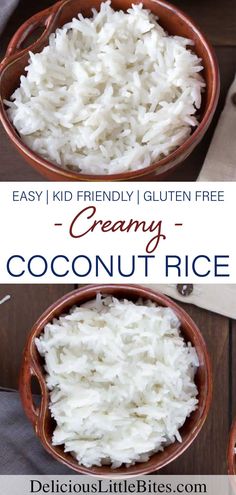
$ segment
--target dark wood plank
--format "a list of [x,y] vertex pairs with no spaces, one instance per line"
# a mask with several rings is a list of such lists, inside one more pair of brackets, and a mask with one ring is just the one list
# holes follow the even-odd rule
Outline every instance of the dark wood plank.
[[[212,473],[221,474],[226,473],[226,457],[225,453],[228,440],[228,431],[231,418],[236,416],[236,322],[233,322],[230,331],[228,319],[194,307],[186,306],[187,310],[192,316],[202,331],[212,356],[214,376],[214,399],[209,417],[199,437],[180,459],[171,464],[163,472],[171,474],[208,474]],[[222,109],[227,91],[234,75],[236,63],[236,0],[225,0],[224,4],[218,0],[191,0],[172,1],[192,16],[215,45],[220,66],[222,87],[220,101],[214,121],[204,139],[191,156],[180,169],[173,173],[169,180],[195,180],[200,170],[219,116]],[[11,286],[1,286],[0,298],[8,292],[12,295],[12,299],[0,308],[0,327],[1,335],[0,358],[0,385],[16,388],[22,351],[27,333],[35,320],[49,304],[73,287],[65,285],[51,286],[47,285],[31,286]],[[12,147],[1,127],[0,131],[1,153],[0,180],[25,180],[39,181],[43,178],[29,167]],[[41,0],[40,4],[31,0],[21,0],[18,8],[12,17],[1,40],[2,54],[4,53],[7,44],[19,25],[33,13],[54,3],[54,0]]]
[[223,45],[225,46],[236,45],[236,4],[235,0],[227,0],[223,2],[220,0],[172,0],[172,3],[175,4],[191,16],[214,45]]
[[231,390],[231,406],[230,417],[230,421],[236,420],[236,320],[235,320],[231,322],[231,344],[230,349],[231,371],[230,380]]
[[0,181],[40,181],[44,180],[42,176],[36,172],[33,168],[28,165],[12,145],[0,123]]
[[[167,180],[176,181],[196,180],[204,160],[207,151],[219,116],[223,106],[227,91],[233,79],[236,65],[236,0],[226,0],[222,10],[222,3],[218,0],[199,0],[197,1],[179,0],[175,3],[192,15],[215,43],[217,45],[216,50],[219,62],[221,75],[221,96],[217,111],[213,122],[205,137],[188,159],[184,162],[180,168],[169,176]],[[16,181],[20,180],[25,181],[39,181],[44,179],[28,165],[23,160],[12,146],[1,126],[0,132],[1,152],[0,181]],[[13,15],[4,32],[1,45],[3,54],[9,41],[19,25],[33,14],[39,10],[39,4],[30,0],[21,0],[19,6]],[[52,0],[42,0],[40,3],[40,10],[54,3]],[[156,181],[155,176],[144,179]]]
[[14,388],[18,388],[19,369],[21,363],[22,353],[27,336],[32,326],[37,319],[48,306],[58,298],[75,287],[72,285],[2,285],[0,288],[0,300],[7,294],[11,295],[11,299],[4,304],[0,306],[0,334],[1,338],[0,351],[0,386]]
[[212,360],[214,387],[213,400],[209,416],[202,430],[194,442],[180,458],[172,463],[163,470],[163,474],[226,474],[226,448],[228,440],[229,421],[228,414],[229,388],[229,361],[228,357],[229,343],[229,326],[228,319],[222,316],[211,313],[202,309],[187,305],[181,305],[192,317],[201,330],[209,350]]
[[[192,445],[179,459],[172,463],[162,471],[166,474],[221,474],[226,473],[226,447],[228,439],[229,421],[229,352],[229,323],[227,318],[203,310],[189,305],[183,305],[202,331],[212,358],[214,383],[214,398],[210,413],[202,431]],[[0,307],[0,327],[1,337],[0,360],[0,386],[17,388],[19,371],[25,339],[32,325],[45,308],[63,294],[74,288],[70,285],[1,285],[0,290],[0,298],[9,293],[12,299]]]

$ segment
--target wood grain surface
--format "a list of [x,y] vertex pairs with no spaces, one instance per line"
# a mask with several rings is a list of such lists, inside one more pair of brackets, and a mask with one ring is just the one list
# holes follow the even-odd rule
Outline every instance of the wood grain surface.
[[[194,320],[199,327],[206,341],[212,359],[214,387],[213,401],[210,413],[206,422],[198,437],[181,458],[165,468],[162,473],[171,474],[221,474],[226,473],[226,452],[229,430],[233,415],[236,414],[236,381],[235,377],[236,351],[236,322],[232,322],[227,318],[190,305],[181,304]],[[26,338],[34,322],[49,305],[62,295],[75,287],[71,285],[0,285],[0,299],[9,293],[12,298],[0,307],[0,333],[1,337],[0,354],[0,386],[14,388],[18,387],[19,370],[22,357],[22,353]]]
[[[232,420],[236,415],[236,323],[226,318],[192,306],[183,305],[200,328],[205,338],[212,357],[214,376],[214,399],[209,417],[201,433],[193,444],[182,457],[162,471],[168,474],[221,474],[226,473],[226,452],[229,428]],[[191,15],[215,46],[221,73],[221,92],[219,105],[213,122],[205,138],[180,169],[171,176],[169,180],[196,180],[205,156],[220,113],[223,107],[226,94],[235,72],[236,64],[236,0],[178,0],[173,2]],[[0,307],[0,386],[17,388],[20,362],[26,335],[37,318],[48,305],[74,286],[64,285],[15,285],[5,286],[1,285],[0,290],[0,298],[9,293],[12,299]],[[2,128],[0,128],[0,141],[1,145],[0,158],[0,181],[41,181],[41,177],[23,161],[12,147]],[[54,3],[49,0],[43,0],[36,2],[29,0],[21,0],[18,7],[9,22],[1,39],[1,55],[3,56],[8,42],[20,24],[36,12]]]
[[[215,46],[220,67],[221,79],[221,93],[218,108],[214,119],[205,137],[192,154],[181,166],[178,170],[174,172],[169,176],[169,180],[174,181],[178,181],[196,180],[203,163],[207,151],[220,113],[222,109],[227,91],[234,77],[236,66],[236,0],[225,0],[222,8],[222,3],[218,0],[178,0],[173,2],[191,16]],[[0,127],[1,158],[0,175],[0,181],[39,181],[43,180],[41,176],[28,165],[25,162],[18,154],[9,141],[2,127]],[[3,57],[8,43],[15,32],[20,25],[33,14],[53,4],[53,0],[42,0],[38,3],[31,0],[20,0],[18,7],[12,16],[1,38],[1,51],[0,56]],[[155,180],[155,176],[148,177],[144,180]]]
[[33,324],[47,307],[53,302],[67,292],[73,290],[74,286],[68,285],[43,285],[0,285],[0,301],[5,295],[9,294],[12,298],[1,306],[0,304],[0,333],[1,337],[0,350],[0,386],[14,388],[18,388],[18,380],[22,354],[27,335]]
[[230,342],[230,352],[231,372],[230,381],[231,385],[232,395],[231,401],[232,405],[230,412],[230,420],[231,422],[236,420],[236,321],[232,321],[231,323]]

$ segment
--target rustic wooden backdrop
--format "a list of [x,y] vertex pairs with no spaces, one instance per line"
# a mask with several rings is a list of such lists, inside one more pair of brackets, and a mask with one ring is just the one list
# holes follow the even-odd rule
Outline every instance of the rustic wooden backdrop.
[[[221,474],[226,473],[226,452],[229,428],[233,417],[236,412],[236,379],[235,375],[236,367],[236,323],[226,318],[195,307],[186,305],[187,310],[199,326],[205,338],[212,357],[214,376],[214,398],[210,414],[202,431],[194,443],[181,458],[170,465],[163,472],[173,474]],[[221,75],[221,93],[219,105],[213,122],[206,136],[196,150],[180,169],[169,180],[195,180],[203,163],[217,120],[224,103],[226,92],[233,79],[236,67],[236,0],[179,0],[174,2],[194,18],[209,37],[215,47],[219,62]],[[17,388],[20,362],[23,348],[27,333],[36,319],[48,305],[73,287],[66,285],[41,285],[5,286],[1,285],[0,290],[0,298],[9,292],[12,299],[0,307],[0,386]],[[24,163],[12,147],[1,127],[0,131],[1,153],[0,180],[41,181],[41,177]],[[21,0],[17,9],[10,20],[4,34],[1,39],[1,51],[3,56],[8,42],[17,28],[24,20],[37,11],[55,3],[51,0],[43,0],[36,2],[32,0]]]
[[[191,156],[186,160],[182,166],[169,177],[169,180],[177,180],[184,181],[196,179],[203,163],[212,135],[220,113],[223,107],[226,94],[235,74],[236,66],[236,0],[226,0],[223,2],[219,0],[172,0],[172,2],[188,13],[198,24],[211,41],[215,47],[219,63],[221,76],[221,92],[219,104],[212,124],[203,140]],[[38,181],[42,180],[41,176],[28,165],[24,161],[12,147],[2,128],[0,128],[1,155],[0,178],[1,181],[15,180],[32,181]],[[8,43],[18,27],[28,18],[36,12],[53,4],[54,0],[41,0],[37,2],[30,0],[20,0],[19,5],[15,12],[12,16],[1,38],[0,51],[0,57],[4,55]],[[149,176],[148,180],[155,180],[155,177],[151,178]]]
[[[214,380],[214,397],[210,413],[201,433],[190,448],[176,461],[162,471],[170,474],[221,474],[226,473],[226,452],[229,429],[233,416],[236,412],[236,379],[235,375],[236,367],[236,322],[227,318],[193,306],[186,304],[182,305],[195,321],[201,330],[207,344],[212,359]],[[0,299],[7,294],[11,294],[11,299],[0,307],[0,386],[17,388],[19,371],[24,344],[30,328],[43,311],[53,302],[62,295],[75,287],[71,285],[0,285]]]

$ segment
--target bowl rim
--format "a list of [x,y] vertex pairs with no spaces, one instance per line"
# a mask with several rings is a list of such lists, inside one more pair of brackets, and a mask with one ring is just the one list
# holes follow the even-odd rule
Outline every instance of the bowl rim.
[[231,475],[236,475],[236,453],[234,453],[234,450],[236,446],[236,417],[232,424],[229,437],[228,447],[227,451],[228,467],[228,474]]
[[[44,447],[53,457],[75,471],[80,473],[98,477],[118,479],[130,478],[135,477],[153,472],[162,468],[180,456],[192,443],[202,428],[207,418],[212,400],[212,393],[213,385],[211,361],[205,341],[199,329],[187,312],[162,293],[143,286],[131,284],[92,284],[72,291],[64,295],[47,308],[34,324],[27,337],[21,369],[19,387],[20,394],[24,409],[31,422],[33,418],[28,414],[27,409],[24,377],[27,367],[35,370],[43,392],[38,419],[34,425],[36,433]],[[106,473],[101,472],[102,468],[87,468],[79,464],[76,466],[64,456],[64,452],[58,453],[48,440],[45,430],[46,415],[48,411],[48,406],[49,396],[42,370],[36,362],[34,358],[34,352],[38,353],[35,347],[34,341],[35,337],[41,333],[46,323],[52,320],[54,316],[54,311],[57,310],[57,315],[63,314],[64,308],[72,307],[81,298],[90,299],[86,297],[91,295],[91,299],[95,297],[94,294],[101,292],[105,294],[107,290],[115,295],[117,290],[122,292],[122,297],[142,297],[145,299],[152,299],[161,305],[171,307],[176,313],[181,320],[181,325],[191,329],[201,352],[197,354],[202,360],[206,375],[205,384],[202,394],[203,399],[201,414],[193,428],[187,434],[183,443],[179,443],[177,449],[166,458],[156,462],[154,467],[150,460],[145,463],[137,463],[128,468],[122,466],[117,470],[108,469]]]
[[[176,15],[196,33],[204,46],[208,56],[212,73],[212,84],[210,101],[207,107],[204,115],[198,126],[194,129],[190,136],[175,150],[165,157],[158,161],[151,164],[147,167],[137,170],[122,172],[111,174],[85,174],[67,169],[65,169],[43,158],[25,144],[10,121],[7,115],[5,106],[0,95],[0,116],[3,126],[9,137],[18,150],[31,162],[31,165],[38,169],[44,170],[51,174],[57,175],[61,180],[88,181],[117,181],[137,179],[145,175],[149,175],[159,169],[163,168],[171,162],[176,165],[182,160],[191,148],[196,146],[208,128],[213,117],[218,101],[220,86],[220,78],[218,62],[215,52],[211,44],[191,17],[176,6],[165,0],[151,0],[155,3],[160,5]],[[37,41],[33,45],[18,53],[5,57],[0,66],[0,83],[5,70],[13,63],[22,58]],[[51,11],[58,15],[71,0],[62,0],[51,7]],[[13,37],[10,44],[24,25],[30,25],[30,18],[18,30]],[[47,37],[48,31],[48,27],[40,38],[42,41]],[[38,11],[38,18],[45,11]]]

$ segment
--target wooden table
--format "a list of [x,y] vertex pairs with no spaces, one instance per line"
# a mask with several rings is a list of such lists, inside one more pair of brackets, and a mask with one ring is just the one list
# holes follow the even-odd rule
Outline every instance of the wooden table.
[[[204,426],[197,439],[181,458],[170,465],[162,472],[170,474],[221,474],[226,473],[226,451],[228,439],[228,434],[233,415],[236,414],[236,378],[235,374],[236,364],[236,322],[231,321],[227,318],[186,304],[182,305],[190,314],[201,330],[212,358],[214,379],[214,397],[210,413]],[[27,335],[32,325],[44,310],[54,301],[62,295],[75,287],[71,285],[0,285],[0,298],[7,294],[11,294],[11,299],[0,307],[0,333],[1,337],[0,354],[0,385],[8,387],[17,388],[22,352]]]
[[[236,352],[236,323],[226,318],[195,307],[186,305],[187,310],[199,326],[205,338],[212,357],[214,376],[214,398],[210,414],[202,431],[194,443],[181,458],[162,471],[171,474],[221,474],[226,473],[226,452],[229,428],[233,417],[236,412],[236,378],[235,374]],[[226,0],[222,3],[218,0],[177,0],[176,4],[191,15],[199,24],[211,40],[215,46],[220,66],[222,84],[220,101],[214,121],[204,139],[196,150],[181,168],[172,175],[169,180],[195,180],[201,167],[220,112],[223,106],[226,93],[233,78],[236,65],[236,0]],[[0,386],[17,388],[20,361],[27,333],[36,319],[49,304],[74,287],[70,285],[41,285],[5,286],[1,285],[0,290],[0,298],[9,292],[12,299],[0,307],[0,330],[1,334],[0,355]],[[22,160],[11,146],[2,129],[0,129],[1,155],[0,180],[11,180],[39,181],[43,179],[28,166]],[[21,0],[18,8],[12,17],[2,39],[2,47],[3,53],[8,42],[17,28],[22,22],[36,11],[53,3],[49,0],[43,0],[36,2],[29,0]]]
[[[196,180],[202,165],[220,113],[223,107],[226,94],[234,76],[236,65],[236,0],[226,0],[222,2],[219,0],[173,0],[173,2],[193,17],[215,46],[220,68],[221,78],[221,94],[219,104],[213,121],[206,135],[200,144],[189,158],[183,163],[181,167],[170,176],[169,180],[178,181]],[[0,181],[16,180],[29,181],[39,181],[44,179],[28,165],[24,161],[12,147],[2,128],[0,128],[1,156],[0,177]],[[8,43],[18,27],[28,18],[36,12],[53,4],[54,0],[41,0],[39,3],[32,0],[20,0],[19,5],[9,22],[2,37],[1,48],[3,57]],[[149,176],[149,180],[155,180],[155,177],[151,178]]]

